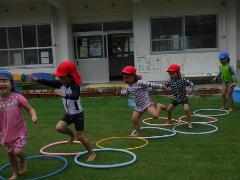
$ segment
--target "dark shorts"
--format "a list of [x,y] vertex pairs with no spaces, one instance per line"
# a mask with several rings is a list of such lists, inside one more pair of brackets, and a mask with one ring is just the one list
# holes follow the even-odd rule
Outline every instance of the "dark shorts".
[[62,119],[64,122],[68,124],[68,125],[73,124],[75,125],[75,130],[78,131],[84,131],[84,115],[82,111],[81,113],[72,115],[67,114],[66,113]]
[[184,100],[179,102],[179,101],[174,100],[170,103],[173,104],[175,106],[179,105],[180,104],[184,104],[182,105],[186,104],[190,104],[188,103],[188,99],[186,99]]

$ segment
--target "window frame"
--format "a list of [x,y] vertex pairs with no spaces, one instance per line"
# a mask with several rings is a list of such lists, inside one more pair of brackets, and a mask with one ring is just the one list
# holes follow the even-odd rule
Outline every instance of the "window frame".
[[[155,55],[160,54],[164,54],[168,53],[173,54],[181,53],[192,52],[214,52],[218,50],[219,48],[219,33],[218,18],[219,18],[218,14],[195,14],[193,15],[174,16],[151,16],[149,19],[149,23],[150,41],[150,54]],[[190,16],[212,16],[210,15],[215,15],[216,17],[216,48],[195,48],[193,49],[185,48],[185,40],[186,42],[185,33],[185,25],[186,25],[185,21],[185,17]],[[174,18],[174,17],[178,18],[181,17],[182,21],[182,33],[183,41],[182,39],[183,45],[183,49],[179,50],[169,51],[153,51],[152,44],[152,31],[151,26],[152,28],[151,20],[154,18],[160,19],[163,18]]]
[[[52,25],[47,23],[43,23],[45,24],[24,24],[18,25],[4,26],[0,26],[0,28],[6,28],[7,44],[7,49],[0,49],[0,51],[7,51],[8,55],[8,66],[2,66],[0,65],[1,68],[10,68],[8,67],[15,68],[24,68],[28,67],[32,68],[47,67],[53,67],[54,65],[54,57],[53,52],[54,54],[53,36]],[[51,41],[52,42],[51,46],[39,47],[37,27],[42,25],[47,25],[50,27]],[[23,32],[23,27],[27,27],[25,26],[35,26],[36,31],[36,47],[24,47]],[[22,47],[20,48],[11,48],[9,47],[8,30],[7,28],[11,28],[12,27],[20,27],[21,35],[21,41]],[[26,60],[25,59],[25,55],[24,51],[27,50],[36,50],[37,52],[37,64],[25,64]],[[52,59],[49,59],[50,64],[46,64],[44,63],[40,64],[41,62],[39,51],[42,49],[48,49],[52,51],[51,55],[49,57]],[[11,51],[21,51],[22,55],[22,64],[20,65],[16,65],[12,64],[12,63],[10,55]]]

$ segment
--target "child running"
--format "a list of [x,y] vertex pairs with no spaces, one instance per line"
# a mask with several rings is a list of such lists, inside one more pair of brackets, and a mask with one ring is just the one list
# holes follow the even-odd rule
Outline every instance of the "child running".
[[168,68],[168,70],[167,71],[170,77],[170,78],[168,81],[164,82],[164,86],[171,89],[171,92],[174,97],[173,101],[169,104],[167,108],[168,116],[168,123],[172,123],[172,110],[178,105],[183,103],[184,111],[186,113],[188,122],[188,128],[192,128],[191,118],[191,114],[189,105],[188,100],[186,86],[190,86],[190,88],[188,94],[191,94],[193,83],[190,81],[186,79],[181,77],[180,68],[180,66],[176,64],[171,64]]
[[219,58],[221,64],[219,68],[219,72],[217,76],[213,78],[212,82],[213,81],[214,82],[218,79],[216,78],[221,78],[223,83],[222,92],[222,98],[221,105],[221,109],[226,109],[226,97],[228,97],[229,101],[229,111],[232,112],[233,110],[233,90],[235,85],[236,87],[237,80],[233,65],[228,64],[230,63],[230,56],[229,52],[225,51],[221,51],[219,54],[218,58]]
[[151,101],[147,88],[161,88],[164,86],[161,84],[157,84],[140,80],[141,76],[136,74],[137,69],[135,67],[131,66],[127,66],[123,68],[122,73],[123,81],[128,85],[125,89],[121,90],[120,95],[130,95],[136,103],[135,110],[133,111],[132,118],[133,125],[136,131],[134,135],[130,135],[132,136],[136,136],[140,137],[141,136],[141,132],[140,128],[139,121],[144,112],[147,111],[152,118],[157,119],[159,116],[161,110],[166,110],[166,106],[163,105],[159,103],[156,104]]
[[[21,110],[23,108],[28,111],[34,124],[37,122],[37,116],[35,111],[29,104],[26,98],[21,95],[22,94],[15,93],[13,78],[12,74],[9,72],[4,70],[0,70],[0,142],[6,149],[12,170],[12,176],[7,179],[13,180],[17,179],[19,175],[24,174],[27,170],[27,164],[25,158],[24,146],[26,145],[27,135],[27,129]],[[17,162],[19,158],[19,163]]]
[[[80,76],[77,71],[75,64],[71,60],[66,60],[59,64],[57,71],[53,74],[61,80],[55,80],[39,79],[35,77],[31,76],[30,78],[34,81],[51,87],[59,89],[55,91],[56,96],[62,97],[63,105],[65,110],[65,114],[62,119],[58,122],[56,126],[56,130],[61,133],[69,135],[70,139],[69,143],[72,144],[75,138],[75,137],[84,145],[87,150],[89,155],[87,161],[92,161],[95,159],[96,155],[92,149],[91,145],[89,141],[84,134],[84,115],[80,100],[80,87],[81,81]],[[69,130],[68,126],[74,123],[76,132],[74,133],[70,128]]]

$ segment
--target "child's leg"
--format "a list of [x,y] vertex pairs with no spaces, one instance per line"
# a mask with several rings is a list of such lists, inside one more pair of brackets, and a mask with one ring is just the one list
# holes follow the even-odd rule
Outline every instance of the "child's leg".
[[172,110],[177,106],[172,105],[174,104],[169,104],[167,108],[168,116],[168,123],[172,123]]
[[156,110],[158,115],[159,117],[159,115],[161,111],[161,110],[166,111],[167,111],[167,107],[165,105],[158,103],[156,105]]
[[85,137],[84,132],[76,131],[76,135],[78,140],[82,143],[87,150],[89,155],[87,161],[93,161],[95,159],[96,155],[94,151],[93,152],[92,147],[88,139]]
[[192,120],[190,109],[188,104],[184,104],[184,112],[186,113],[188,124],[188,128],[190,129],[194,127],[192,127],[192,123],[191,120],[192,122],[191,118]]
[[25,154],[23,148],[15,147],[13,152],[15,156],[19,158],[20,159],[19,170],[19,175],[20,175],[24,174],[27,170],[27,165],[25,157]]
[[156,105],[153,105],[147,108],[147,111],[152,118],[157,119],[159,117],[160,109],[160,107],[158,110],[158,106],[157,108],[158,104],[154,104]]
[[222,98],[221,103],[221,108],[224,109],[226,108],[226,100],[227,86],[225,85],[223,85],[222,90],[222,96],[221,94]]
[[73,142],[75,135],[73,131],[68,128],[68,124],[65,122],[61,120],[57,123],[56,128],[56,130],[61,133],[69,135],[71,138],[69,142],[69,143],[73,143]]
[[232,112],[234,107],[233,96],[233,91],[234,87],[230,86],[228,86],[227,97],[228,95],[229,101],[229,111]]
[[136,132],[134,136],[136,136],[140,137],[141,136],[141,132],[139,122],[140,118],[142,115],[142,113],[135,111],[134,111],[132,116],[132,120],[134,128],[135,128]]
[[8,154],[10,165],[12,169],[13,173],[11,177],[7,178],[10,180],[14,180],[17,179],[19,174],[17,162],[17,158],[14,153],[13,150],[12,152],[8,152]]

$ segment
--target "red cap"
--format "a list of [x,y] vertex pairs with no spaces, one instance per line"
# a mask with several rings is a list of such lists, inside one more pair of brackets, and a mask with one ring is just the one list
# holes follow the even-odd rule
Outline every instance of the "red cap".
[[176,72],[180,73],[180,69],[181,69],[179,65],[177,64],[173,64],[169,65],[169,66],[167,70],[167,72]]
[[135,67],[131,66],[125,66],[122,71],[122,73],[129,74],[135,74],[137,70]]
[[66,60],[64,61],[63,61],[59,64],[55,73],[54,74],[54,75],[59,77],[63,76],[67,76],[68,74],[72,75],[76,83],[77,84],[81,84],[81,78],[74,63],[70,60]]

